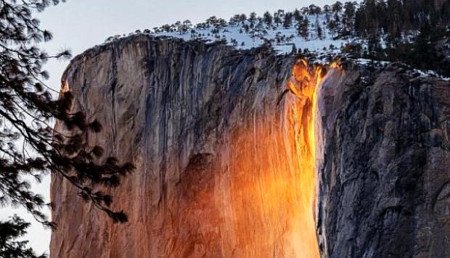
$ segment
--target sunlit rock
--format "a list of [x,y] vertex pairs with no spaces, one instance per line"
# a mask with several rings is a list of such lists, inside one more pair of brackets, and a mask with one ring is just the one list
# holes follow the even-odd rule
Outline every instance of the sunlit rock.
[[449,190],[450,174],[448,170],[449,151],[448,126],[450,99],[448,82],[432,78],[412,78],[392,65],[372,73],[364,68],[338,62],[316,65],[294,56],[280,56],[260,50],[242,52],[221,44],[188,43],[174,39],[161,39],[141,35],[122,39],[88,51],[74,59],[64,75],[64,90],[72,90],[77,100],[73,109],[87,112],[88,117],[96,117],[105,127],[100,135],[88,135],[88,142],[105,146],[106,156],[114,155],[123,160],[131,160],[138,169],[111,193],[114,197],[113,209],[127,211],[129,222],[125,224],[113,224],[107,216],[79,198],[75,189],[59,177],[52,177],[52,199],[56,204],[53,217],[59,228],[52,234],[51,257],[319,257],[387,257],[391,255],[448,257]]

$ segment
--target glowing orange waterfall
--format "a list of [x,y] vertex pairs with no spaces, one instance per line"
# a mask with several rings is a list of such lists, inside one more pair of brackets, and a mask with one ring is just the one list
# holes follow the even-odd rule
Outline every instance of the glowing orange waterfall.
[[[226,84],[205,86],[204,93],[188,83],[180,84],[180,94],[164,103],[165,89],[152,98],[160,104],[155,103],[155,119],[150,119],[142,112],[141,122],[149,124],[148,141],[141,142],[140,136],[130,138],[124,122],[120,131],[122,141],[116,143],[110,136],[114,134],[111,128],[99,139],[92,139],[91,144],[108,139],[105,143],[118,144],[132,139],[145,148],[145,155],[136,158],[144,176],[127,180],[118,193],[118,204],[130,211],[129,222],[125,227],[113,224],[108,220],[90,216],[92,207],[78,206],[75,188],[55,188],[52,192],[52,199],[68,198],[55,217],[70,216],[74,206],[83,211],[83,216],[73,216],[68,223],[61,223],[63,232],[53,236],[52,249],[58,257],[80,257],[78,250],[82,251],[82,257],[96,257],[105,247],[108,251],[102,256],[125,257],[285,257],[315,258],[320,256],[315,222],[317,177],[316,162],[322,162],[322,150],[318,98],[333,89],[331,84],[340,67],[336,64],[329,65],[330,73],[324,78],[326,67],[308,65],[306,60],[300,60],[291,67],[292,75],[282,85],[278,85],[281,70],[269,73],[266,79],[259,81],[260,76],[246,76],[244,82],[238,92],[226,92]],[[76,235],[71,234],[74,226],[89,233],[90,249],[79,243]],[[109,101],[110,97],[94,87],[94,97],[80,102],[89,105],[97,101]],[[230,85],[236,79],[238,83],[246,73],[235,71],[230,78]],[[130,88],[129,93],[137,98],[141,94],[135,85]],[[125,144],[127,152],[133,154],[135,146]],[[190,100],[179,106],[178,98],[183,99],[189,96]],[[132,132],[138,134],[147,127],[136,127]],[[61,180],[55,177],[53,185],[64,185]],[[119,121],[128,121],[128,115],[121,115]],[[63,189],[68,195],[58,195],[57,189]],[[212,74],[210,79],[221,78],[222,75]],[[63,85],[63,91],[69,88],[69,80]],[[113,114],[107,113],[101,116],[106,120]],[[83,227],[84,218],[89,223],[89,227]],[[105,226],[111,227],[110,232],[102,231]],[[188,120],[192,122],[192,128],[186,128]],[[233,98],[233,107],[228,101],[229,96]],[[129,201],[132,188],[133,203]],[[124,232],[127,237],[116,237]],[[196,94],[211,95],[202,98]],[[83,82],[76,79],[79,86]],[[169,84],[169,89],[176,85]]]
[[292,77],[288,84],[289,89],[296,97],[289,103],[287,113],[289,124],[292,128],[289,129],[289,137],[294,140],[295,150],[294,158],[297,162],[293,167],[298,170],[298,179],[299,185],[297,203],[298,207],[294,212],[292,230],[292,242],[296,257],[301,257],[308,258],[320,256],[318,247],[314,216],[316,185],[316,145],[315,128],[317,112],[317,98],[316,96],[322,80],[324,71],[320,66],[310,67],[305,60],[300,60],[293,66]]
[[[192,232],[207,232],[213,226],[218,225],[214,234],[198,234],[196,238],[188,238],[188,243],[180,241],[175,243],[179,246],[176,253],[193,253],[192,257],[201,257],[205,250],[220,250],[219,254],[212,257],[284,257],[315,258],[320,256],[319,252],[315,222],[316,166],[316,145],[315,128],[317,112],[316,96],[326,69],[319,66],[311,67],[305,60],[300,60],[292,67],[292,75],[286,86],[291,93],[283,95],[282,104],[243,106],[238,108],[254,108],[251,113],[252,117],[242,121],[242,125],[231,132],[226,150],[222,154],[224,167],[218,167],[216,171],[207,173],[212,174],[224,173],[223,178],[206,181],[207,175],[196,171],[194,179],[180,184],[186,184],[186,195],[191,197],[180,206],[183,215],[175,223],[176,227],[182,229],[188,225],[192,225]],[[222,187],[227,190],[217,197],[217,191]],[[278,111],[274,112],[273,105],[277,105]],[[259,100],[255,103],[260,104],[266,100]],[[211,223],[198,218],[207,218]],[[271,98],[273,104],[277,99]],[[197,186],[206,185],[203,189]]]
[[[293,66],[292,75],[286,86],[291,93],[285,94],[281,102],[271,96],[272,105],[262,104],[265,99],[237,107],[244,109],[252,109],[250,119],[242,120],[242,125],[234,129],[227,140],[227,148],[221,154],[222,159],[217,166],[205,171],[194,171],[191,181],[182,180],[180,184],[184,189],[185,196],[179,208],[184,216],[176,217],[174,224],[180,231],[176,236],[198,232],[195,238],[190,237],[183,241],[174,241],[176,253],[181,253],[183,257],[202,257],[204,253],[210,250],[218,250],[211,257],[289,257],[312,258],[319,257],[319,251],[314,217],[316,186],[316,149],[315,124],[317,109],[316,94],[323,78],[325,69],[318,66],[312,68],[305,60],[300,60]],[[206,175],[223,173],[223,177],[216,179]],[[210,234],[203,233],[211,230],[215,232]],[[274,113],[274,104],[278,110]],[[186,230],[186,224],[191,226]]]

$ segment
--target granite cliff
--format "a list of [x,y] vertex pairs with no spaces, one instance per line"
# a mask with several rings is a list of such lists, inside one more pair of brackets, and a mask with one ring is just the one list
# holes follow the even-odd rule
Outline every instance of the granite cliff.
[[50,252],[52,257],[391,257],[444,257],[450,255],[450,173],[449,168],[450,82],[435,78],[422,78],[398,64],[391,64],[383,68],[366,68],[346,61],[317,66],[289,55],[281,56],[262,48],[248,51],[239,51],[220,43],[208,44],[141,35],[121,39],[90,50],[72,60],[62,79],[64,89],[72,91],[77,98],[72,110],[83,110],[90,117],[96,117],[105,127],[100,135],[89,135],[86,141],[104,146],[106,153],[134,163],[137,170],[111,193],[114,197],[114,209],[127,211],[129,222],[125,224],[114,224],[102,213],[81,201],[74,189],[60,177],[52,177],[51,197],[55,204],[53,219],[59,226],[52,236]]

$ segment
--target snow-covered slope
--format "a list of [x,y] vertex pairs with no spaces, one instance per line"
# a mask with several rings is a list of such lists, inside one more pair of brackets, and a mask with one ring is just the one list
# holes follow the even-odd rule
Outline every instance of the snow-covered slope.
[[[251,49],[265,44],[269,44],[280,54],[291,53],[293,49],[304,52],[331,53],[338,53],[343,46],[348,42],[354,40],[350,38],[345,39],[337,38],[337,28],[331,31],[329,24],[331,19],[342,16],[342,12],[334,13],[324,13],[310,14],[306,11],[298,16],[280,10],[274,14],[278,22],[274,19],[269,24],[267,18],[263,17],[251,17],[249,18],[236,16],[232,18],[228,22],[220,18],[212,17],[205,22],[194,25],[189,21],[180,22],[170,25],[164,25],[151,30],[137,31],[134,33],[142,33],[151,34],[155,36],[162,36],[178,38],[188,41],[191,40],[203,40],[208,42],[221,41],[225,41],[228,45],[233,46],[238,49]],[[115,36],[107,39],[107,43],[121,37],[122,36]]]
[[[229,23],[222,27],[208,24],[184,31],[163,31],[153,32],[154,35],[161,36],[169,36],[179,38],[186,40],[199,39],[210,41],[226,40],[227,44],[231,45],[239,49],[249,49],[258,47],[265,43],[270,43],[277,52],[281,53],[290,53],[295,45],[296,50],[307,50],[320,52],[327,51],[335,51],[345,44],[346,41],[341,39],[333,39],[333,32],[328,29],[325,14],[309,15],[305,16],[308,21],[308,29],[307,36],[300,36],[298,32],[299,23],[293,19],[292,26],[286,27],[282,24],[276,25],[268,25],[258,21],[253,24],[247,20],[237,23]],[[318,35],[318,30],[322,30],[322,35]]]
[[[385,56],[379,56],[376,60],[372,59],[374,48],[387,49],[388,34],[381,30],[378,36],[379,42],[370,48],[369,38],[357,38],[355,30],[355,9],[351,12],[335,4],[321,8],[313,5],[291,12],[279,10],[272,14],[268,12],[261,16],[251,13],[248,18],[245,14],[235,15],[227,21],[214,16],[201,23],[193,24],[188,20],[164,25],[151,29],[139,30],[131,34],[147,34],[157,37],[170,37],[182,39],[186,41],[199,40],[211,43],[221,41],[237,49],[246,50],[255,48],[265,45],[272,47],[278,54],[301,53],[305,54],[312,53],[315,61],[327,63],[337,55],[348,57],[358,64],[366,66],[374,64],[384,66],[389,64]],[[413,42],[418,34],[416,30],[402,32],[397,42]],[[113,41],[129,35],[116,35],[108,38],[105,43]],[[422,76],[432,76],[434,71],[419,71]],[[356,8],[360,5],[353,1],[353,7],[345,5],[346,8]]]

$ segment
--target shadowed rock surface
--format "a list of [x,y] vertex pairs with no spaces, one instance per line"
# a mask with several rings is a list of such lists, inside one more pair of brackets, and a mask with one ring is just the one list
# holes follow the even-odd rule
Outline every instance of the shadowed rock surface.
[[336,85],[323,85],[322,89],[325,120],[324,125],[325,136],[324,159],[319,172],[320,182],[318,226],[323,255],[327,257],[450,257],[450,194],[450,154],[449,150],[450,110],[450,83],[430,78],[419,78],[409,74],[399,65],[393,64],[382,70],[374,72],[360,71],[348,75]]
[[[52,233],[51,257],[280,257],[311,256],[296,237],[296,217],[301,206],[302,167],[297,161],[301,154],[296,138],[302,121],[292,117],[292,109],[306,105],[293,94],[285,91],[296,58],[288,56],[278,56],[263,50],[240,52],[224,45],[153,38],[149,36],[133,36],[88,51],[74,59],[63,77],[63,84],[74,92],[77,100],[72,110],[84,110],[89,117],[96,117],[105,127],[100,135],[90,135],[87,141],[105,147],[105,156],[113,155],[124,161],[132,161],[138,169],[111,193],[114,197],[113,209],[126,210],[130,221],[124,225],[113,224],[106,215],[80,200],[75,189],[59,177],[53,176],[51,194],[55,207],[53,218],[59,229]],[[450,182],[449,161],[450,98],[449,83],[435,79],[414,78],[394,64],[387,68],[371,74],[354,66],[329,70],[319,91],[319,121],[317,125],[317,190],[316,222],[321,255],[327,257],[381,257],[398,256],[437,257],[449,255],[449,229]]]

